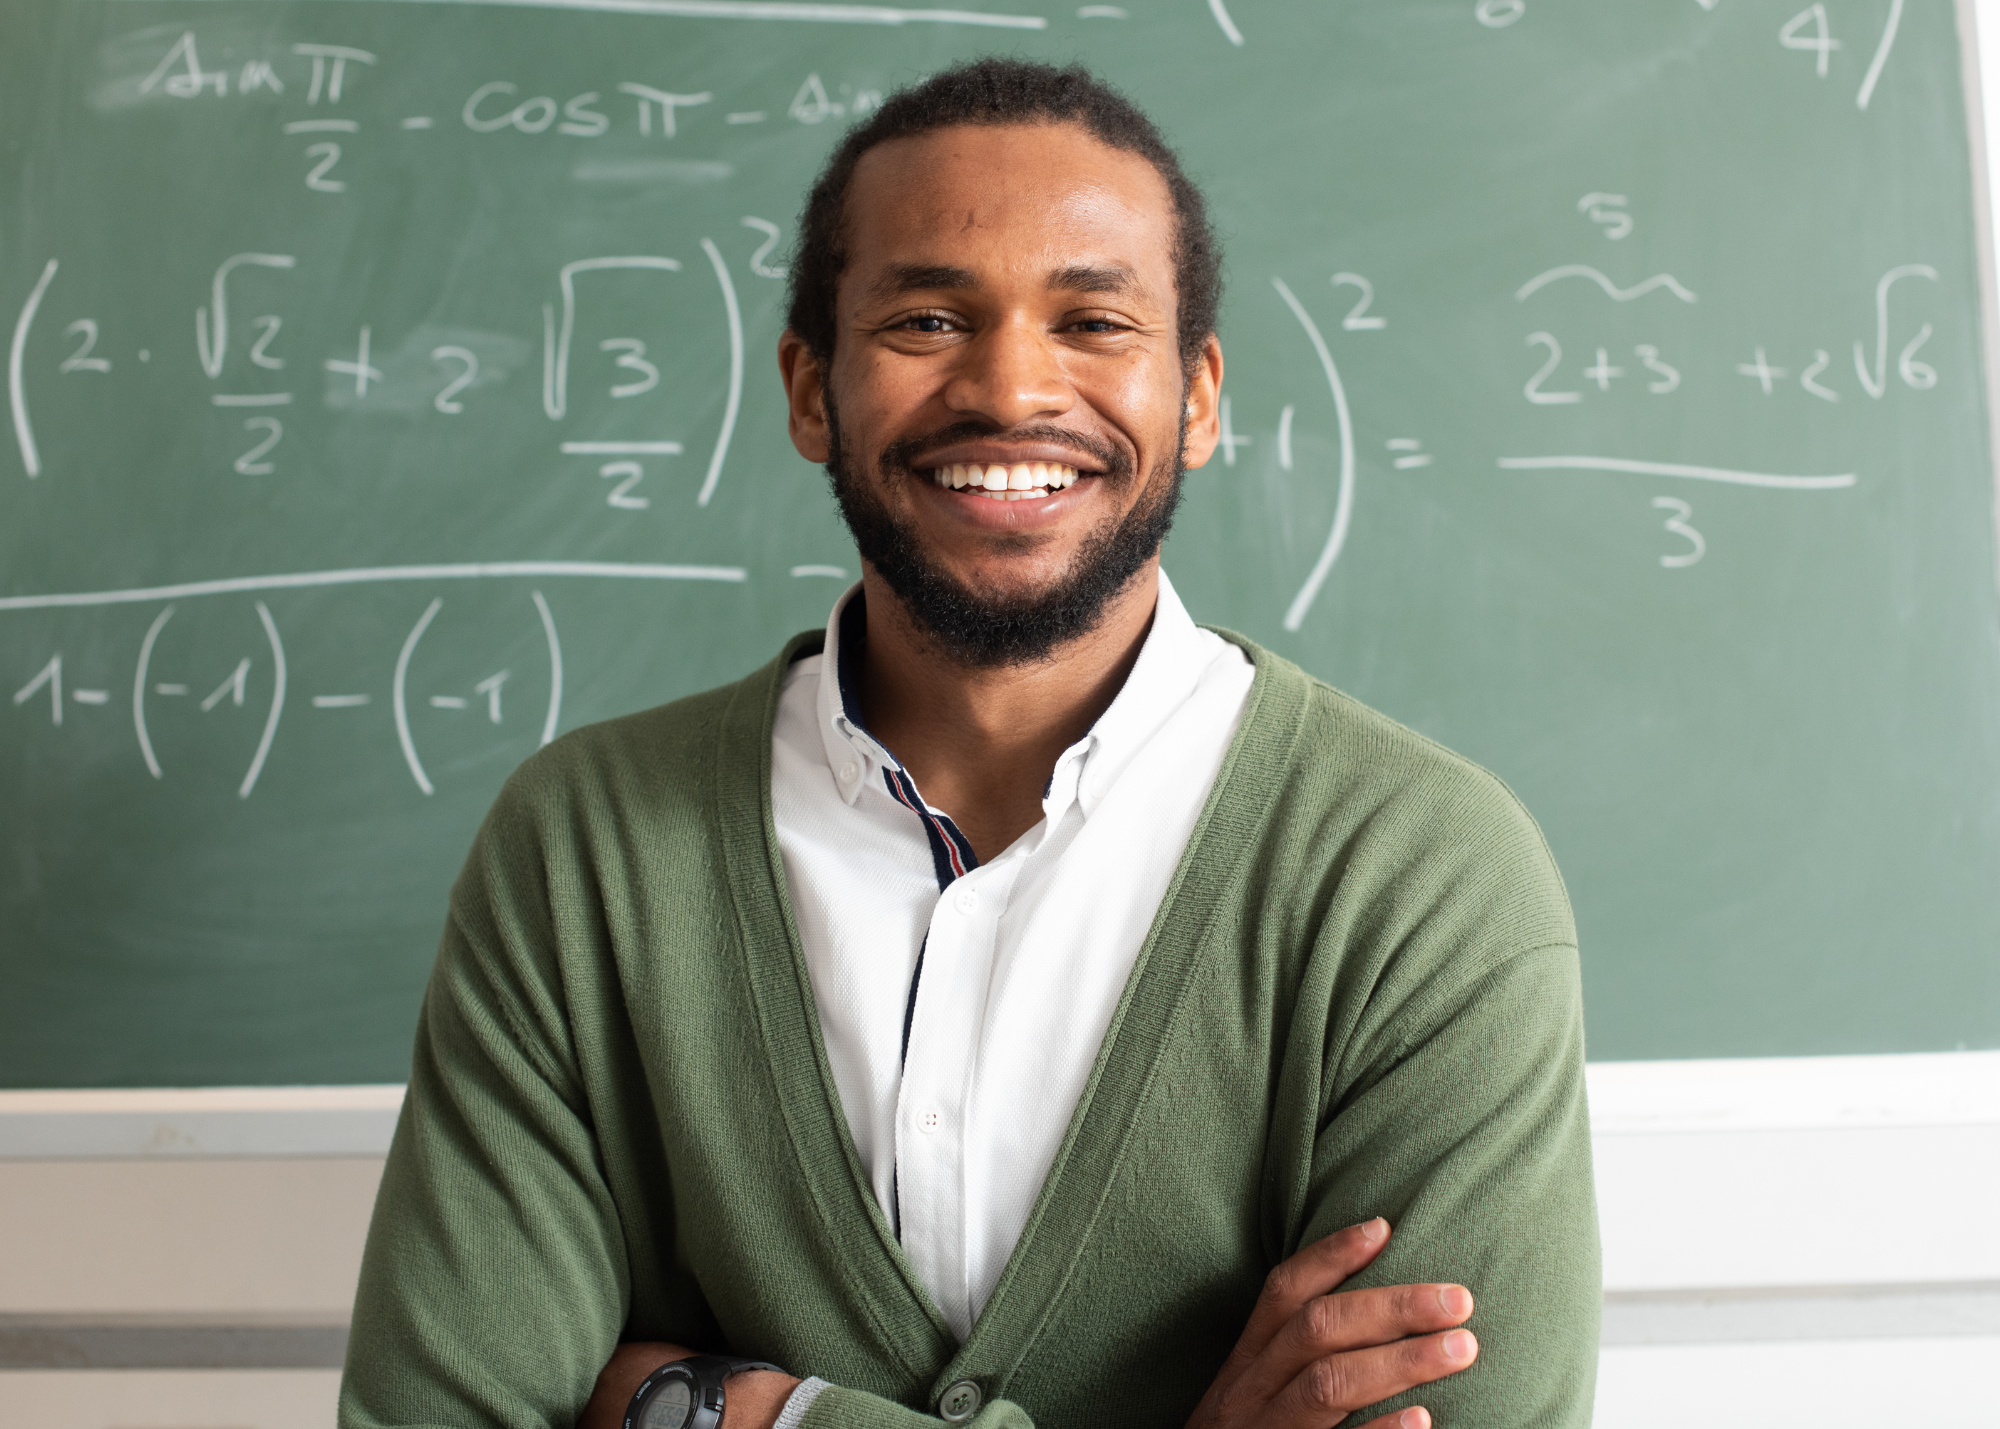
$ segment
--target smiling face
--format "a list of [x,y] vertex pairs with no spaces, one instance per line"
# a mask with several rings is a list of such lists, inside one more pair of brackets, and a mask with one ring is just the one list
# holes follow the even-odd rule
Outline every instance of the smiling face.
[[947,654],[976,665],[1035,660],[1095,626],[1103,611],[1155,558],[1177,497],[1182,466],[1201,466],[1213,450],[1221,354],[1212,336],[1191,373],[1183,367],[1175,322],[1174,211],[1165,182],[1144,158],[1110,147],[1076,124],[956,126],[878,145],[860,159],[846,197],[847,260],[837,293],[835,353],[824,372],[793,333],[781,345],[795,445],[807,459],[826,463],[865,561]]

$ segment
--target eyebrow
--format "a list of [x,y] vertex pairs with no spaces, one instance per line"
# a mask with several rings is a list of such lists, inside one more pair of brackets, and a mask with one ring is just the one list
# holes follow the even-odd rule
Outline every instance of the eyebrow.
[[971,270],[945,265],[898,263],[891,265],[870,288],[870,295],[877,299],[888,299],[919,291],[953,290],[977,287],[977,281]]
[[[980,285],[971,270],[947,265],[908,263],[891,264],[870,289],[871,296],[878,300],[890,299],[914,292],[973,289]],[[1052,271],[1047,284],[1051,290],[1087,293],[1126,293],[1138,289],[1136,274],[1127,266],[1115,264],[1101,266],[1075,265]]]
[[1078,265],[1057,270],[1050,275],[1048,286],[1052,289],[1088,293],[1125,293],[1135,290],[1138,286],[1135,273],[1125,265],[1093,266]]

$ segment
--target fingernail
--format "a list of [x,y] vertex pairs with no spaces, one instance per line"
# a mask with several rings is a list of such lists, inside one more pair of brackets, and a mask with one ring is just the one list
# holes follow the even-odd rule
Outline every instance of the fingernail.
[[1443,1352],[1447,1358],[1455,1361],[1470,1360],[1476,1347],[1475,1337],[1468,1331],[1458,1330],[1446,1335],[1442,1343]]
[[1440,1306],[1444,1313],[1454,1319],[1462,1319],[1470,1314],[1472,1307],[1469,1292],[1461,1286],[1446,1285],[1440,1288],[1437,1293]]
[[1387,1221],[1379,1216],[1360,1224],[1354,1228],[1364,1240],[1373,1241],[1385,1237],[1388,1232]]
[[1420,1406],[1405,1410],[1398,1418],[1398,1429],[1429,1429],[1431,1418],[1427,1410]]

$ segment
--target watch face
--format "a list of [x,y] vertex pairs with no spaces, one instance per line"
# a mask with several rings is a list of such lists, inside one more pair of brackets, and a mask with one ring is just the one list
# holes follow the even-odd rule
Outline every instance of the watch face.
[[638,1420],[638,1429],[685,1429],[693,1417],[696,1403],[693,1385],[685,1378],[670,1378],[659,1384],[646,1400]]

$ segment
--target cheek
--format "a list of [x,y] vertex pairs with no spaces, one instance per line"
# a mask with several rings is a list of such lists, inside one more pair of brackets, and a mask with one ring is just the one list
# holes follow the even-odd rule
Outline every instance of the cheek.
[[1138,445],[1142,463],[1149,465],[1177,444],[1182,423],[1181,388],[1177,373],[1165,372],[1152,360],[1119,365],[1104,364],[1076,375],[1076,390],[1089,404]]

